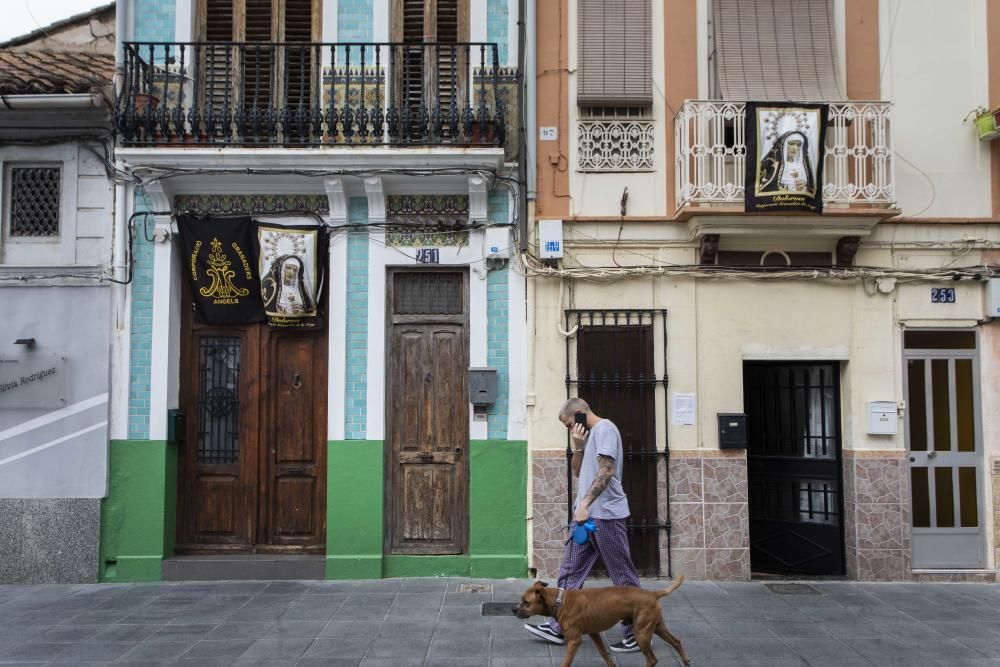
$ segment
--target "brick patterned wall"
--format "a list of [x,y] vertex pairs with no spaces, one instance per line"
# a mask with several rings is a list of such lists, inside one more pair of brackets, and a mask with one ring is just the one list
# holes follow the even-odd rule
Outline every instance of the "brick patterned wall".
[[[146,232],[151,233],[153,226],[153,217],[137,216],[134,221],[135,228],[134,241],[134,272],[131,287],[131,316],[128,424],[128,436],[130,440],[149,438],[149,415],[153,282],[153,245],[146,240]],[[135,199],[135,212],[152,210],[149,199],[137,192]]]
[[[506,439],[509,409],[509,283],[510,267],[506,266],[500,269],[489,271],[487,275],[487,344],[488,348],[487,365],[497,369],[497,389],[496,402],[489,408],[487,416],[488,428],[488,439]],[[509,196],[506,190],[499,190],[488,197],[488,216],[491,223],[507,224],[509,217]]]
[[509,0],[488,0],[487,11],[487,42],[498,42],[499,62],[500,66],[512,64],[508,62]]
[[[365,439],[367,414],[367,357],[368,335],[368,288],[369,242],[367,229],[348,234],[348,254],[346,308],[347,318],[345,392],[345,439]],[[366,197],[352,197],[349,201],[348,217],[350,224],[367,223],[368,213]]]
[[175,41],[175,2],[171,0],[134,0],[134,33],[136,41]]

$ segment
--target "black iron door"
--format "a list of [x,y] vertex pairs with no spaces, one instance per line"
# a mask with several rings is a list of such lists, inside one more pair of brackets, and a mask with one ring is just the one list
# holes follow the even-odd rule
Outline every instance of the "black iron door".
[[835,363],[749,363],[744,364],[744,398],[749,427],[748,466],[751,567],[753,571],[789,574],[839,575],[844,573],[844,558],[839,391],[839,366]]
[[[623,482],[631,513],[628,523],[632,559],[639,573],[646,576],[659,575],[659,533],[661,525],[657,513],[657,458],[662,454],[656,450],[655,395],[658,381],[654,367],[654,319],[656,311],[570,311],[568,326],[577,326],[577,377],[575,381],[577,394],[589,403],[595,413],[613,421],[621,433],[624,453]],[[568,377],[571,394],[574,381]]]

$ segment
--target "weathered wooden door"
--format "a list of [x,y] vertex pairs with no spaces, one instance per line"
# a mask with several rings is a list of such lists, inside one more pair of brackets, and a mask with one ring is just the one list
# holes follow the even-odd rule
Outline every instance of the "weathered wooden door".
[[388,286],[388,335],[386,423],[386,543],[389,554],[458,554],[467,552],[468,514],[468,394],[466,376],[468,365],[468,279],[465,270],[390,270]]
[[326,417],[326,334],[276,331],[263,324],[210,327],[193,323],[187,311],[182,320],[181,406],[185,416],[185,433],[179,449],[177,552],[182,553],[213,551],[315,553],[323,551],[325,541]]

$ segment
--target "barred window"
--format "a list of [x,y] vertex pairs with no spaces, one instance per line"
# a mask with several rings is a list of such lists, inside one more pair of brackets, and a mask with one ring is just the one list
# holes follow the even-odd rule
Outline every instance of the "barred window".
[[22,166],[9,168],[9,219],[8,236],[13,237],[57,237],[59,233],[61,167]]

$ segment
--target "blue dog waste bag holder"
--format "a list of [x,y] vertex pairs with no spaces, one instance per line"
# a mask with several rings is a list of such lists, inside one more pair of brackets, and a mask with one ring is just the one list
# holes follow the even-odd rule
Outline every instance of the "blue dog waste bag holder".
[[592,533],[596,531],[596,527],[592,520],[588,519],[585,523],[579,524],[573,529],[572,536],[573,541],[580,545],[587,543]]

